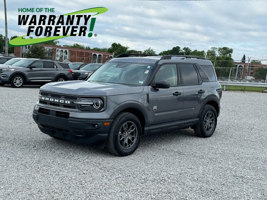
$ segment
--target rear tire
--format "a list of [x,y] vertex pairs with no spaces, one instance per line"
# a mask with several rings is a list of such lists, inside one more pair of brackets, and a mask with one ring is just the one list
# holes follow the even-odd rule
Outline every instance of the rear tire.
[[60,76],[55,80],[59,82],[65,81],[68,79],[64,78],[66,77]]
[[212,136],[216,128],[217,122],[217,113],[214,107],[210,105],[205,105],[203,109],[201,115],[200,113],[200,118],[198,124],[194,127],[196,135],[199,137],[203,137],[204,138]]
[[133,114],[128,112],[125,112],[118,115],[113,122],[109,134],[106,146],[106,149],[112,154],[119,156],[126,156],[131,154],[136,150],[139,145],[140,141],[140,136],[142,132],[142,129],[141,124],[138,118]]
[[22,75],[16,74],[18,75],[13,75],[12,79],[11,77],[11,82],[10,82],[12,87],[19,88],[23,86],[24,84],[24,77]]

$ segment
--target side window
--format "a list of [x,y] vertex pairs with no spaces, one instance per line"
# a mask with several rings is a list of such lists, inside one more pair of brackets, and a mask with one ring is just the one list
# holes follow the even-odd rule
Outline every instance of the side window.
[[178,81],[177,70],[176,64],[165,64],[161,66],[155,77],[155,82],[159,82],[166,81],[170,84],[171,87],[173,87],[177,86]]
[[32,64],[30,65],[33,66],[36,68],[43,68],[43,62],[41,61],[37,61]]
[[181,77],[183,85],[195,85],[199,84],[198,74],[197,73],[193,65],[194,64],[189,64],[185,63],[187,64],[180,64],[180,67]]
[[212,65],[202,65],[200,66],[203,71],[204,71],[207,76],[210,82],[211,81],[216,81],[216,76],[214,68]]
[[44,64],[44,68],[55,68],[54,63],[52,62],[45,61]]

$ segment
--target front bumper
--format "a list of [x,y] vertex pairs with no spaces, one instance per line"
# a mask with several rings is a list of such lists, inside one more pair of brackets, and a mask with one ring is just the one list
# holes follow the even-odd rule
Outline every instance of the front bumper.
[[[49,135],[53,137],[59,138],[67,140],[80,142],[82,143],[93,144],[105,141],[108,135],[110,127],[112,120],[83,119],[73,118],[67,118],[63,115],[56,116],[56,111],[51,110],[49,114],[47,113],[41,113],[37,110],[33,110],[33,118],[42,132]],[[105,125],[103,124],[109,122],[109,125]]]

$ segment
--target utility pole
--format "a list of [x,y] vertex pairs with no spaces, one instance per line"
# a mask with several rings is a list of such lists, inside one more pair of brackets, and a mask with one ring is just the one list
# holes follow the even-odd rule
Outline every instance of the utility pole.
[[8,56],[8,35],[7,20],[7,15],[6,4],[6,0],[4,0],[4,6],[5,20],[5,56]]

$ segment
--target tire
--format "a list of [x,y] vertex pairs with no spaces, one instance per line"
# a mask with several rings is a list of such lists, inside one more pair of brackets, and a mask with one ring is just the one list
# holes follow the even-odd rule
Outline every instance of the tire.
[[107,141],[106,148],[111,154],[119,156],[126,156],[131,154],[136,150],[139,145],[140,141],[140,136],[142,132],[142,129],[141,124],[139,120],[134,114],[126,112],[119,114],[115,119],[112,124]]
[[63,76],[59,76],[56,80],[56,81],[61,82],[62,81],[66,81],[67,79]]
[[198,124],[194,127],[196,135],[199,137],[207,138],[208,137],[212,136],[216,128],[217,122],[217,113],[214,107],[210,105],[205,105],[200,115],[200,118]]
[[10,82],[12,87],[19,88],[23,86],[25,81],[24,77],[21,75],[17,74],[16,76],[16,74],[11,78]]

